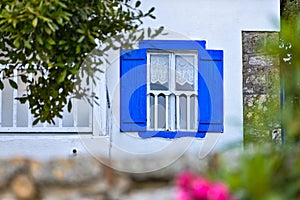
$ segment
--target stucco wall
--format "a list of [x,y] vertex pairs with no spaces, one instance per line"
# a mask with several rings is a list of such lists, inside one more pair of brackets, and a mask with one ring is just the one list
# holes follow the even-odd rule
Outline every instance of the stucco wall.
[[[206,40],[207,44],[207,49],[220,49],[224,51],[224,133],[208,133],[205,139],[195,139],[187,146],[173,140],[159,139],[139,139],[136,133],[119,133],[119,107],[120,103],[119,90],[119,81],[118,77],[120,65],[118,51],[112,56],[114,60],[113,64],[108,67],[107,72],[108,88],[113,97],[114,120],[112,135],[113,144],[123,150],[117,151],[112,150],[112,155],[119,156],[124,152],[124,156],[129,156],[132,154],[142,154],[145,156],[153,156],[168,149],[177,150],[178,152],[189,151],[205,156],[208,152],[221,149],[230,144],[241,144],[243,140],[243,89],[242,66],[243,62],[242,57],[242,37],[241,32],[244,30],[252,30],[275,31],[279,31],[279,1],[270,0],[256,1],[221,1],[217,0],[209,1],[204,0],[198,1],[192,0],[187,2],[166,0],[162,1],[145,2],[144,7],[156,6],[156,10],[155,15],[158,17],[154,21],[146,20],[144,26],[156,27],[163,26],[168,34],[164,36],[159,36],[158,39],[177,40],[175,39],[194,40]],[[175,144],[177,148],[170,148]]]
[[[157,39],[170,39],[207,40],[207,49],[219,49],[224,50],[224,124],[225,128],[223,134],[213,133],[207,134],[205,139],[184,138],[173,140],[155,138],[146,140],[138,138],[136,134],[119,132],[119,107],[120,103],[119,88],[119,53],[115,52],[110,55],[111,64],[107,68],[105,76],[101,76],[101,83],[98,88],[101,106],[95,109],[93,115],[99,127],[94,126],[94,134],[79,135],[75,134],[8,134],[0,136],[0,156],[7,157],[14,155],[23,155],[41,159],[48,159],[52,157],[60,157],[67,158],[72,155],[73,149],[77,149],[77,155],[103,155],[107,157],[111,156],[115,158],[120,157],[138,158],[143,157],[155,158],[160,155],[169,155],[169,160],[158,167],[164,167],[176,160],[185,152],[190,152],[199,157],[204,157],[212,150],[219,150],[233,143],[242,144],[243,138],[243,116],[242,41],[241,30],[270,31],[279,31],[279,0],[231,0],[227,1],[221,0],[193,0],[185,1],[163,0],[153,0],[151,1],[143,1],[144,8],[156,7],[155,15],[157,20],[145,20],[144,27],[154,27],[164,26],[169,35],[161,36]],[[106,110],[106,91],[105,78],[112,102],[113,118],[108,128],[105,122],[109,119]],[[110,130],[109,136],[100,136],[103,132]],[[152,166],[147,170],[154,170]]]

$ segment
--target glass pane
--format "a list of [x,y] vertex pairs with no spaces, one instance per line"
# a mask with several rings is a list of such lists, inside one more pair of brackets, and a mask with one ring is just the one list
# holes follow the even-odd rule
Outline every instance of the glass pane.
[[169,127],[167,127],[170,131],[175,130],[176,124],[175,126],[176,122],[176,98],[174,94],[170,94],[172,95],[169,95],[168,108],[169,108],[168,112],[168,116],[169,122],[168,120]]
[[[73,110],[70,112],[68,112],[67,105],[64,109],[62,122],[62,126],[65,127],[73,127],[74,125]],[[74,101],[72,101],[72,105],[74,105]]]
[[153,129],[154,129],[154,95],[151,94],[150,97],[150,120],[149,118],[150,122],[150,128]]
[[165,128],[166,122],[166,109],[165,96],[163,95],[159,95],[158,98],[158,128]]
[[180,112],[180,129],[187,129],[187,100],[186,96],[180,96],[179,108]]
[[80,127],[87,127],[89,126],[90,118],[90,110],[91,106],[87,101],[83,100],[77,100],[77,126]]
[[150,54],[150,89],[153,90],[168,90],[169,88],[169,55]]
[[8,82],[7,78],[6,80],[3,80],[4,86],[4,88],[2,92],[2,107],[1,120],[2,118],[1,126],[4,127],[12,127],[13,125],[13,103],[14,99],[13,94],[13,89]]
[[194,94],[192,97],[191,95],[190,104],[190,129],[198,130],[197,129],[197,117],[198,109],[197,102],[197,98]]
[[195,64],[195,60],[193,55],[176,55],[175,58],[176,82],[176,90],[194,91],[194,83],[195,82],[194,77],[195,70],[194,68]]
[[[24,104],[22,104],[19,102],[17,102],[17,127],[27,127],[28,125],[28,103]],[[20,77],[18,77],[18,89],[17,93],[18,97],[20,97],[24,95],[26,95],[27,91],[27,85],[24,83],[22,81]]]

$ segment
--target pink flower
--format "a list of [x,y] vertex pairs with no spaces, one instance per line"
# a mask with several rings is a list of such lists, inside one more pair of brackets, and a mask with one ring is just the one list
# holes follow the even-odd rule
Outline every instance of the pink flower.
[[229,200],[231,199],[230,196],[228,187],[224,184],[219,182],[220,183],[217,183],[211,184],[208,194],[208,200]]
[[188,188],[190,185],[192,181],[195,176],[196,175],[189,171],[184,171],[182,172],[178,175],[178,176],[176,180],[176,185],[181,188]]
[[178,189],[176,193],[175,199],[178,200],[192,200],[189,195],[189,193],[181,189]]
[[224,183],[218,182],[210,182],[206,179],[202,177],[200,177],[193,173],[189,171],[185,171],[181,173],[177,176],[176,182],[177,190],[175,199],[178,200],[232,200],[228,187]]
[[195,199],[207,199],[208,195],[208,191],[210,190],[210,185],[208,181],[203,178],[199,177],[198,177],[194,179],[192,183],[192,190],[194,198]]

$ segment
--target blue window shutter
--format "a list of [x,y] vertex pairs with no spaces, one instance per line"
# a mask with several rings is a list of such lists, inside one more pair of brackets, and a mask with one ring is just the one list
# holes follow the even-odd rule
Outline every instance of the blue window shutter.
[[146,64],[147,60],[147,54],[146,49],[139,49],[137,50],[122,50],[120,60],[120,105],[120,127],[121,131],[145,131],[147,123],[146,118],[147,109],[146,98],[146,86],[147,68]]
[[223,51],[219,50],[204,50],[199,52],[199,68],[198,89],[199,117],[199,121],[198,132],[223,132]]

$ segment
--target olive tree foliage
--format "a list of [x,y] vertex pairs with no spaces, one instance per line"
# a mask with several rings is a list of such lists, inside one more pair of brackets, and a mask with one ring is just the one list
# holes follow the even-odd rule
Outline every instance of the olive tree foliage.
[[[19,83],[14,81],[14,77],[18,76],[26,86],[26,93],[16,99],[22,103],[28,102],[29,108],[35,119],[33,123],[43,122],[54,123],[54,117],[61,117],[65,105],[70,112],[72,105],[71,98],[85,98],[91,102],[98,98],[89,89],[76,83],[84,80],[80,74],[84,72],[89,77],[84,79],[88,84],[90,79],[94,84],[96,78],[92,75],[101,70],[97,67],[104,62],[105,52],[111,49],[116,50],[122,46],[130,47],[133,41],[142,39],[146,36],[153,37],[157,35],[162,31],[162,27],[154,31],[141,29],[140,26],[145,18],[155,18],[153,14],[154,7],[145,12],[140,9],[141,2],[128,0],[1,0],[0,5],[0,63],[2,67],[0,74],[0,89],[5,88],[4,80],[8,81],[11,87],[18,89]],[[97,48],[97,43],[101,43],[106,48]],[[125,32],[128,37],[122,37]]]

